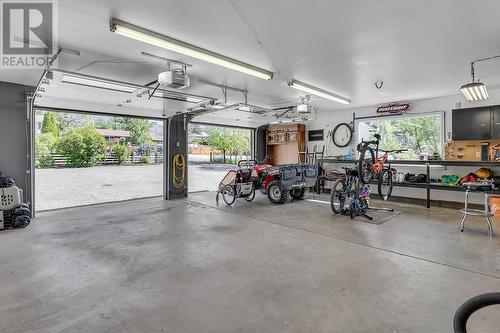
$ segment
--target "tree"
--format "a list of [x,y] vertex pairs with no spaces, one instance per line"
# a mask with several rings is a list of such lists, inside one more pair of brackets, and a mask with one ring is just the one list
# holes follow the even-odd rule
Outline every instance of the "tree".
[[56,139],[52,133],[41,133],[36,136],[35,143],[35,166],[38,168],[49,168],[53,166],[54,160],[52,154],[54,152],[54,148],[56,143]]
[[210,146],[217,150],[222,151],[223,155],[223,163],[226,163],[226,152],[230,150],[233,146],[231,137],[228,128],[214,127],[208,131],[208,142]]
[[57,112],[56,117],[58,128],[59,133],[63,133],[73,128],[78,128],[90,125],[91,123],[91,116],[87,115],[80,114],[74,113],[65,113]]
[[226,154],[228,153],[236,158],[238,155],[249,154],[250,150],[250,144],[248,131],[243,129],[220,127],[212,127],[208,132],[208,141],[209,145],[215,149],[222,151],[223,155],[223,160],[225,164],[227,161]]
[[132,119],[125,127],[126,130],[130,131],[130,142],[135,145],[146,145],[151,143],[150,135],[151,123],[149,120],[141,119]]
[[79,128],[74,128],[67,131],[60,139],[57,145],[57,150],[60,154],[68,157],[70,165],[74,167],[87,167],[95,165],[96,163],[104,158],[104,154],[107,149],[106,141],[102,135],[98,133],[95,129],[89,126]]
[[58,130],[57,121],[54,113],[52,112],[47,112],[44,117],[41,130],[41,133],[49,134],[49,133],[53,135],[56,139],[58,136]]

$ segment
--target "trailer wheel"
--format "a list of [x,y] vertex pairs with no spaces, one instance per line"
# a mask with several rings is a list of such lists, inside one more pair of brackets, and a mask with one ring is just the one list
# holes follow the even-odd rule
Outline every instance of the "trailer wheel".
[[236,198],[236,190],[234,185],[225,185],[221,191],[222,197],[224,201],[227,205],[231,205],[235,202]]
[[285,203],[288,197],[288,191],[283,190],[279,181],[277,180],[276,180],[271,182],[267,190],[268,198],[272,203],[277,204],[281,204]]
[[305,191],[307,189],[303,188],[298,188],[300,189],[294,189],[290,191],[290,196],[295,200],[300,200],[304,199]]
[[251,202],[255,197],[255,188],[252,188],[252,189],[251,193],[246,196],[244,196],[244,199],[249,202]]

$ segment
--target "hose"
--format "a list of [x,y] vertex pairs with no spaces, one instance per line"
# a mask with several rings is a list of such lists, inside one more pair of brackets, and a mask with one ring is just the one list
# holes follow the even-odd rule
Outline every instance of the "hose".
[[493,305],[500,304],[500,293],[488,293],[479,295],[472,298],[465,302],[456,312],[454,318],[453,325],[455,333],[467,333],[466,325],[469,318],[474,312],[485,307]]
[[[173,156],[173,160],[172,177],[173,186],[177,189],[183,188],[185,184],[185,179],[186,165],[184,156],[181,154],[177,154]],[[180,176],[176,176],[179,174],[180,172]]]

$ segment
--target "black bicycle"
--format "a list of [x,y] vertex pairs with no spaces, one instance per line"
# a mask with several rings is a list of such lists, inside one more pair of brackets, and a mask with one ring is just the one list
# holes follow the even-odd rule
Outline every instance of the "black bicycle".
[[[360,153],[358,164],[358,171],[360,179],[365,185],[377,178],[378,183],[378,192],[381,198],[385,201],[389,199],[392,193],[393,186],[393,182],[395,175],[395,170],[391,168],[388,158],[390,153],[400,153],[408,149],[384,150],[380,149],[379,147],[381,136],[378,134],[374,134],[375,140],[363,141],[358,145],[357,149]],[[379,151],[384,153],[379,158]]]

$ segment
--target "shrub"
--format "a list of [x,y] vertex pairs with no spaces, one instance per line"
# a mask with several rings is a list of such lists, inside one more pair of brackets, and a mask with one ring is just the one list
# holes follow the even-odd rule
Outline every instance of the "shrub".
[[130,152],[129,148],[125,145],[120,144],[115,146],[114,146],[112,150],[113,157],[116,158],[119,164],[123,164],[129,162]]
[[150,160],[148,156],[141,156],[140,159],[140,163],[149,164],[150,162]]
[[53,166],[54,160],[52,154],[54,150],[56,142],[57,141],[53,134],[49,133],[42,133],[37,135],[35,141],[35,166],[38,168],[49,168]]
[[73,167],[87,167],[95,165],[96,163],[104,158],[104,154],[107,149],[106,141],[102,135],[97,132],[93,127],[83,127],[81,128],[77,128],[71,129],[62,136],[57,145],[57,152],[69,158],[69,164]]

